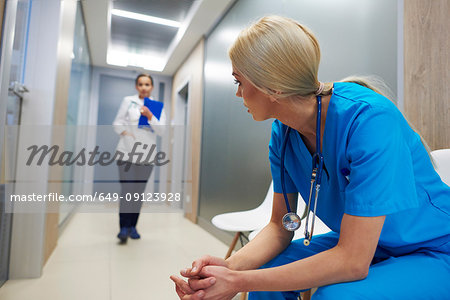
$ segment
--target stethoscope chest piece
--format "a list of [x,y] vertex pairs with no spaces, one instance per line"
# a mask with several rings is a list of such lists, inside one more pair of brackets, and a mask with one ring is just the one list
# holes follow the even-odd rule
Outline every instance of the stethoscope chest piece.
[[301,223],[301,219],[296,213],[290,212],[286,214],[285,214],[282,220],[283,227],[287,230],[290,231],[294,231],[298,229],[300,227]]

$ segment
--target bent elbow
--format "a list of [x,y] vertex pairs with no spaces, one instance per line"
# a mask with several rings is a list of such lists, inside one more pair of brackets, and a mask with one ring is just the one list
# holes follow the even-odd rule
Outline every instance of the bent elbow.
[[365,268],[361,270],[360,270],[358,278],[358,280],[362,280],[366,278],[367,277],[369,272],[369,268]]
[[369,271],[369,266],[367,266],[367,264],[356,263],[352,263],[349,272],[349,276],[350,276],[352,280],[361,280],[365,279],[368,275]]

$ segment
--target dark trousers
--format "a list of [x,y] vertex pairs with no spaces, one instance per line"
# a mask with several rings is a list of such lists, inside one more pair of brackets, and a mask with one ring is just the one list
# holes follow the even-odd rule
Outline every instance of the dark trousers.
[[153,165],[141,165],[128,162],[118,161],[120,183],[121,185],[121,195],[119,211],[120,228],[127,227],[135,227],[137,223],[142,204],[142,193],[144,193],[145,187],[153,169]]

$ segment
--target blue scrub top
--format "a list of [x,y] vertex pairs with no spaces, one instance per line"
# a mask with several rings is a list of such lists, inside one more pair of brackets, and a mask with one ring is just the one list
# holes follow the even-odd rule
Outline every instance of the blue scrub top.
[[[450,187],[443,183],[435,170],[418,134],[413,131],[401,113],[391,101],[369,89],[354,83],[336,82],[327,112],[322,151],[324,156],[325,169],[322,176],[322,183],[317,206],[317,216],[333,231],[340,232],[340,224],[344,213],[351,215],[369,217],[386,215],[378,246],[391,255],[395,256],[409,253],[423,247],[446,252],[450,252]],[[286,192],[291,193],[300,193],[305,202],[309,197],[312,157],[298,131],[291,130],[289,140],[286,146],[285,168]],[[283,139],[287,126],[275,119],[272,126],[272,133],[269,149],[269,156],[275,192],[282,193],[280,177],[280,156]]]

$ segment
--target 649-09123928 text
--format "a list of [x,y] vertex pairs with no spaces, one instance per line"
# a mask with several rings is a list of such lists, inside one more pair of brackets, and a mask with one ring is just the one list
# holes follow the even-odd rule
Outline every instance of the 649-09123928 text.
[[26,194],[14,194],[10,195],[10,201],[13,202],[85,202],[92,202],[96,201],[103,202],[115,202],[121,199],[128,201],[157,202],[181,202],[181,193],[127,193],[122,196],[118,193],[100,193],[96,192],[93,194],[82,194],[74,195],[72,194],[67,196],[58,193],[38,194],[34,193]]

